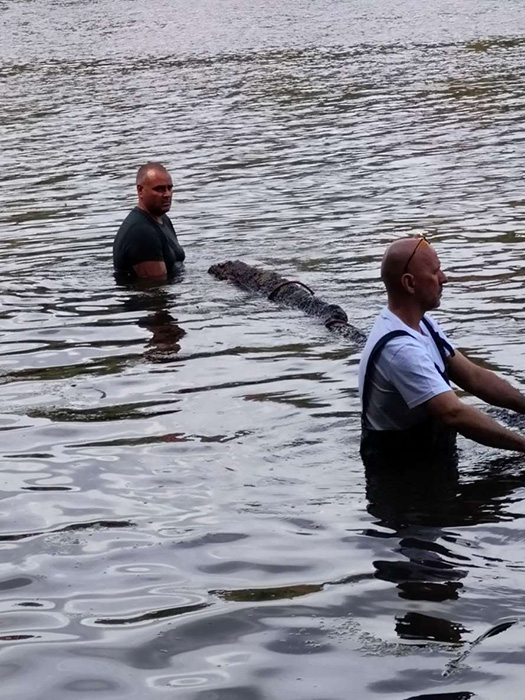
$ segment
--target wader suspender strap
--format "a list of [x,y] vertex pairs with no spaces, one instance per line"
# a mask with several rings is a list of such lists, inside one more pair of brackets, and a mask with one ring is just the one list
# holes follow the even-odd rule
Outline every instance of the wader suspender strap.
[[[429,321],[423,316],[422,320],[436,346],[442,359],[444,366],[444,370],[442,370],[434,363],[437,370],[444,380],[449,384],[451,383],[448,377],[447,364],[448,356],[453,357],[455,352],[449,343],[437,333]],[[449,355],[446,355],[448,351]]]
[[[388,333],[379,339],[369,355],[363,385],[362,412],[362,423],[364,423],[370,392],[370,378],[374,369],[375,363],[384,347],[392,338],[411,334],[403,330],[396,330]],[[437,348],[444,364],[445,370],[443,371],[434,363],[437,370],[444,380],[450,385],[446,369],[446,365],[448,357],[446,351],[452,356],[455,354],[452,346],[437,333],[429,321],[424,316],[422,320]]]
[[368,359],[363,384],[362,409],[362,423],[364,423],[370,392],[370,379],[374,369],[376,361],[386,344],[393,338],[405,335],[410,335],[409,333],[403,330],[394,330],[381,337],[372,350]]

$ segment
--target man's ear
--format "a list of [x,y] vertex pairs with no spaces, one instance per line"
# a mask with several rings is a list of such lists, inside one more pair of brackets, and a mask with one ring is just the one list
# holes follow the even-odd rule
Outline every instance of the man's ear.
[[413,275],[409,273],[405,273],[401,278],[401,282],[402,286],[407,293],[412,294],[415,292],[414,279]]

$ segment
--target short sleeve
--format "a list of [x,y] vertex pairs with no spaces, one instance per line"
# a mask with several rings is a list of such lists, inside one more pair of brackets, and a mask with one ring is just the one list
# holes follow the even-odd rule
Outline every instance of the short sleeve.
[[451,390],[450,386],[438,371],[432,359],[418,341],[407,337],[392,340],[386,347],[380,359],[380,365],[382,372],[400,394],[410,409],[414,408],[440,394]]
[[148,261],[160,261],[164,260],[164,255],[161,241],[159,235],[152,227],[135,224],[130,229],[127,236],[127,252],[129,261],[132,266]]

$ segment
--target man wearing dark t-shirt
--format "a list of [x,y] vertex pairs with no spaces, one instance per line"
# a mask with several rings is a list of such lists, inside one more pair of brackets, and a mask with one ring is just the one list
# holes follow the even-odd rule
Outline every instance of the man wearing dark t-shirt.
[[178,241],[172,222],[166,214],[171,206],[173,183],[170,175],[161,163],[149,162],[139,168],[136,179],[138,204],[128,215],[120,227],[113,244],[113,259],[115,269],[119,277],[131,279],[139,278],[143,279],[160,280],[171,278],[184,260],[185,254]]

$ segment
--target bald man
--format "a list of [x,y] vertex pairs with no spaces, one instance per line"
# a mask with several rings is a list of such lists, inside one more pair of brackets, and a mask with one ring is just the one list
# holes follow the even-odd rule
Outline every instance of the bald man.
[[376,461],[417,461],[422,464],[434,458],[455,458],[455,432],[487,446],[525,453],[525,437],[505,428],[482,412],[458,399],[449,381],[490,404],[525,414],[525,397],[508,383],[489,370],[477,366],[455,349],[438,324],[426,313],[440,305],[443,287],[448,281],[435,251],[424,237],[399,239],[387,249],[382,261],[381,276],[387,290],[388,304],[378,317],[365,346],[359,368],[359,388],[362,404],[361,454],[366,464]]
[[114,267],[119,278],[126,279],[167,280],[174,275],[185,257],[185,252],[179,243],[172,223],[167,214],[171,206],[173,186],[170,174],[162,164],[155,162],[148,162],[139,168],[136,178],[138,204],[128,215],[120,227],[113,245],[113,255]]

